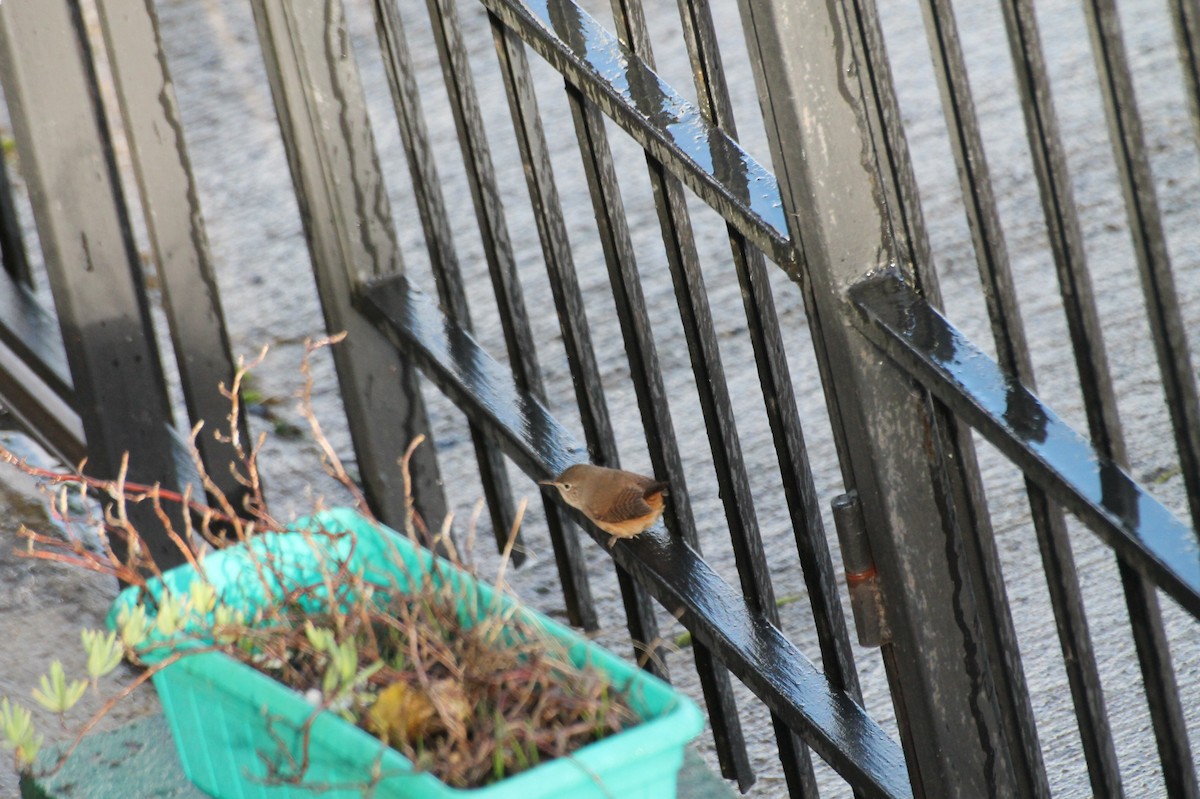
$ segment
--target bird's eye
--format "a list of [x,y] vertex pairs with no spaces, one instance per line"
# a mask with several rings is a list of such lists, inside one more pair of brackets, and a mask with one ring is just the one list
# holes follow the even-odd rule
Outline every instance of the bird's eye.
[[565,483],[562,485],[563,489],[568,491],[572,490],[572,485],[568,483]]

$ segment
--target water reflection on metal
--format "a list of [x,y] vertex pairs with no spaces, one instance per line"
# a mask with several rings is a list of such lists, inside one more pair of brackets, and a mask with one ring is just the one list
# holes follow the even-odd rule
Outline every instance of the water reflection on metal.
[[1200,542],[1195,531],[1178,519],[1115,463],[1098,455],[1091,444],[978,348],[897,276],[883,276],[862,282],[851,290],[852,301],[867,317],[862,331],[962,418],[976,428],[1050,495],[1086,522],[1111,547],[1192,614],[1200,618]]
[[706,122],[697,107],[687,101],[608,31],[571,0],[482,0],[484,5],[525,40],[534,49],[671,171],[770,257],[785,262],[792,252],[776,177],[721,130]]
[[[911,797],[912,793],[901,749],[847,693],[834,689],[824,675],[772,623],[750,609],[740,593],[726,582],[686,542],[669,536],[660,523],[638,538],[620,541],[611,551],[612,557],[634,576],[708,648],[807,741],[810,746],[865,797]],[[372,283],[360,297],[359,307],[472,421],[476,422],[531,479],[548,479],[567,465],[587,458],[586,449],[536,400],[516,387],[509,372],[401,274]],[[609,537],[583,524],[601,544]]]

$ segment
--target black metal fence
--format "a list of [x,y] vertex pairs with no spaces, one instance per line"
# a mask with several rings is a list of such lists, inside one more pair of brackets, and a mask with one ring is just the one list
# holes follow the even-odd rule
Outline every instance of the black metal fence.
[[[1059,10],[1014,0],[987,14],[977,4],[919,0],[930,48],[921,54],[946,124],[936,139],[956,166],[958,199],[981,279],[972,289],[925,225],[919,197],[930,184],[907,141],[915,126],[904,92],[924,75],[895,74],[885,49],[914,51],[900,2],[755,0],[734,11],[681,0],[678,28],[694,86],[672,86],[654,71],[651,27],[640,3],[615,2],[603,23],[570,0],[430,0],[418,25],[412,7],[387,0],[250,1],[327,330],[350,332],[333,353],[355,462],[369,500],[386,522],[404,513],[395,461],[414,434],[431,429],[421,385],[434,387],[462,411],[492,529],[502,538],[515,514],[506,461],[539,480],[580,459],[615,466],[633,450],[672,486],[664,526],[610,550],[630,638],[646,667],[667,675],[663,609],[686,627],[722,773],[747,790],[755,780],[732,674],[768,708],[786,788],[794,797],[836,794],[838,784],[812,752],[860,796],[1198,795],[1195,754],[1200,598],[1200,409],[1191,354],[1200,259],[1183,231],[1195,207],[1164,215],[1117,9],[1110,1],[1082,4],[1095,64],[1089,80],[1108,120],[1114,202],[1128,217],[1104,235],[1129,235],[1128,268],[1140,271],[1145,339],[1158,362],[1137,377],[1160,391],[1173,446],[1127,444],[1122,434],[1122,374],[1107,365],[1114,337],[1136,339],[1135,330],[1108,326],[1088,262],[1102,236],[1084,230],[1094,196],[1052,102],[1060,56],[1043,47],[1039,26]],[[6,406],[59,456],[111,476],[128,450],[131,480],[176,482],[171,402],[134,233],[145,227],[187,420],[218,426],[228,409],[216,386],[233,374],[230,338],[155,6],[130,0],[6,0],[0,4],[0,79],[37,242],[21,231],[21,193],[0,170],[0,248],[9,279],[0,281],[0,390]],[[600,624],[589,564],[608,539],[546,493],[545,516],[568,619],[589,630]],[[1069,347],[1052,374],[1056,387],[1073,356],[1076,432],[1034,393],[1036,363],[1017,298],[1051,304]],[[818,488],[801,426],[795,365],[807,357],[819,376],[829,418],[804,419],[836,449],[841,489]],[[1086,546],[1062,511],[1076,515],[1115,555],[1101,627],[1118,617],[1134,654],[1089,633]],[[1024,582],[1006,549],[1038,547],[1061,658],[1026,631]],[[1196,8],[1174,3],[1173,82],[1200,136]],[[977,104],[968,81],[973,35],[1008,43],[1012,80]],[[575,227],[583,197],[561,191],[562,143],[549,135],[538,103],[568,115],[594,227]],[[1027,175],[1038,232],[1010,259],[1001,222],[1016,196],[1012,175]],[[423,515],[440,519],[448,508],[435,447],[423,447],[414,470]],[[734,118],[754,106],[726,85],[730,25],[741,27],[738,59],[753,73],[761,119]],[[394,121],[409,174],[402,191],[416,218],[394,211],[396,172],[383,167],[377,142]],[[1116,743],[1130,693],[1143,697],[1147,732],[1131,749]],[[1028,512],[1013,530],[992,519],[998,485],[1028,497]],[[132,224],[114,154],[114,129],[124,145],[145,220]],[[365,95],[358,64],[383,72],[394,116],[383,122]],[[803,355],[775,303],[799,299],[813,346]],[[503,155],[479,84],[502,87],[508,111]],[[481,308],[478,271],[459,253],[465,227],[477,238],[492,290]],[[653,209],[662,243],[647,256],[627,207]],[[773,587],[780,534],[789,538],[798,586]],[[800,630],[781,632],[781,609],[793,590],[809,600]],[[452,118],[459,159],[449,164],[429,120]],[[866,713],[860,678],[887,685],[891,707]],[[228,448],[202,436],[210,474],[227,475]],[[714,292],[736,283],[745,318],[710,304]],[[347,10],[373,19],[372,46],[357,49]],[[647,295],[664,261],[676,310]],[[754,156],[738,142],[739,124],[763,132],[767,151]],[[959,331],[987,316],[993,339],[981,349]],[[498,341],[473,336],[473,315],[497,319]],[[425,115],[430,69],[442,75],[437,114]],[[427,271],[405,268],[411,238],[422,241]],[[1006,154],[999,180],[989,175],[984,141]],[[511,160],[527,183],[515,226]],[[1114,687],[1104,660],[1139,664]],[[770,444],[769,464],[752,454],[747,427]],[[446,195],[446,171],[459,175],[471,200]],[[724,552],[699,554],[727,536],[732,568],[721,575]],[[942,309],[941,278],[967,310]],[[959,34],[955,12],[991,22]],[[1066,28],[1047,38],[1078,46],[1084,31]],[[691,365],[692,379],[680,382],[663,362]],[[843,608],[853,611],[861,648],[852,646]],[[1177,125],[1169,148],[1196,151]],[[729,240],[713,264],[712,230]],[[1041,700],[1055,691],[1071,698],[1046,710]],[[747,392],[764,422],[746,422]],[[1020,473],[1018,484],[996,482],[996,470]],[[546,356],[549,308],[558,329]],[[886,676],[859,673],[864,656]],[[677,333],[663,350],[665,314]],[[1025,678],[1051,660],[1052,677]],[[491,36],[491,55],[471,35]]]

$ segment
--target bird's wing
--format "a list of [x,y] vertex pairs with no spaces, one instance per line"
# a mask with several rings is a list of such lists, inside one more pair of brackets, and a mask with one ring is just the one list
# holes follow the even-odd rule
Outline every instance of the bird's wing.
[[619,494],[610,505],[600,512],[592,511],[589,515],[596,520],[601,522],[616,523],[623,522],[653,513],[653,508],[646,502],[643,496],[643,490],[635,486],[630,486]]
[[649,481],[642,489],[642,494],[644,498],[660,492],[665,495],[669,495],[669,483],[664,481],[656,481]]

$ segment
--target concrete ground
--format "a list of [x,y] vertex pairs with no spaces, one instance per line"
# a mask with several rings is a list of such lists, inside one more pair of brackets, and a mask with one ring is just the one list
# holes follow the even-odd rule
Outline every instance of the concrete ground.
[[[109,732],[91,737],[79,748],[65,767],[52,777],[24,781],[22,799],[200,799],[206,799],[207,795],[192,786],[185,776],[173,746],[169,745],[170,731],[161,715],[154,714],[131,722]],[[701,757],[689,748],[685,750],[684,762],[678,778],[677,790],[679,799],[733,799],[735,794],[726,783],[710,770]],[[97,774],[105,776],[103,780],[96,780]]]
[[[110,579],[65,566],[18,557],[19,544],[15,533],[21,523],[42,531],[51,528],[43,498],[31,479],[7,467],[0,469],[0,696],[7,696],[34,711],[36,724],[49,741],[69,738],[55,716],[41,708],[29,695],[53,660],[60,659],[69,678],[84,675],[85,661],[79,633],[82,628],[103,628],[105,616],[116,593],[116,582]],[[151,690],[140,690],[114,707],[97,726],[98,730],[109,729],[158,711],[158,701]],[[100,709],[105,699],[88,691],[70,718],[74,720],[86,719]],[[0,798],[17,796],[17,778],[7,760],[0,764]],[[135,677],[133,670],[122,665],[104,687],[110,696]],[[6,447],[19,440],[9,431],[0,436]]]
[[[303,340],[323,333],[306,249],[248,7],[242,0],[158,0],[159,9],[235,351],[251,357],[266,343],[273,352],[254,377],[253,433],[266,432],[265,477],[280,518],[308,511],[317,496],[339,501],[335,488],[320,476],[316,450],[293,407]],[[1182,518],[1187,508],[1141,305],[1141,291],[1091,64],[1087,31],[1075,0],[1047,0],[1037,4],[1127,437],[1134,475]],[[1078,429],[1086,429],[1026,145],[997,3],[959,0],[955,4],[1042,397]],[[918,5],[908,0],[879,2],[947,314],[986,350],[990,336]],[[1061,798],[1091,795],[1020,475],[984,445],[980,459],[1051,787]],[[1122,15],[1192,349],[1200,347],[1200,175],[1186,103],[1179,90],[1170,24],[1161,2],[1122,0]],[[733,585],[737,580],[695,392],[640,153],[613,136],[623,190],[685,467],[707,559]],[[805,599],[764,416],[722,222],[697,209],[696,233],[776,594]],[[0,693],[27,689],[50,658],[75,652],[78,623],[99,623],[112,586],[0,556]],[[1082,527],[1070,528],[1128,796],[1163,796],[1112,554]],[[549,91],[539,97],[589,316],[602,372],[624,464],[645,471],[648,464],[608,290],[569,115]],[[499,358],[504,353],[488,280],[454,136],[421,1],[401,0],[432,139],[451,208],[461,209],[452,220],[478,337]],[[529,218],[520,161],[516,155],[487,22],[476,2],[460,2],[526,293],[532,308],[548,307],[545,268]],[[384,78],[376,62],[366,3],[346,3],[405,261],[416,282],[432,285]],[[822,507],[843,490],[798,290],[777,274],[776,298]],[[463,520],[481,493],[461,415],[430,392],[434,434],[450,504]],[[742,136],[750,152],[767,161],[750,69],[735,56],[741,35],[734,2],[713,3]],[[1167,601],[1164,611],[1194,748],[1200,748],[1200,625]],[[520,594],[546,612],[562,614],[548,538],[535,506],[525,520],[531,562],[513,577]],[[769,718],[741,686],[738,696],[758,782],[750,796],[773,799],[785,793]],[[531,315],[552,408],[571,426],[571,386],[552,313]],[[646,3],[661,74],[686,94],[692,77],[671,3]],[[886,679],[875,651],[855,649],[867,710],[888,729],[894,729]],[[330,362],[315,363],[317,410],[339,452],[350,452]],[[597,551],[589,566],[602,618],[620,619],[622,609],[607,555]],[[782,628],[804,653],[819,657],[806,601],[781,607]],[[23,484],[4,492],[12,511],[2,530],[45,517]],[[669,660],[678,686],[699,695],[687,652]],[[817,765],[823,796],[850,796],[848,789],[827,767]],[[561,88],[561,80],[531,56],[537,85]],[[601,632],[601,641],[624,653],[619,621]],[[533,483],[513,472],[514,493],[537,499]],[[681,630],[664,616],[662,634],[670,640]],[[591,0],[584,4],[601,16],[608,3]]]

